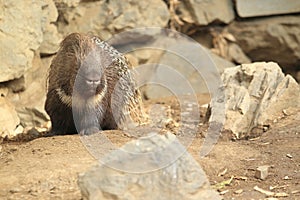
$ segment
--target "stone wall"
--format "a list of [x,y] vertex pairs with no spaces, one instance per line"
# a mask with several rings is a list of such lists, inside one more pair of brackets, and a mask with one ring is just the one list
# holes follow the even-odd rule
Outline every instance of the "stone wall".
[[[117,33],[139,27],[151,26],[174,29],[188,35],[216,54],[212,56],[220,63],[219,68],[230,66],[255,61],[273,61],[278,62],[285,72],[290,73],[300,81],[300,7],[299,2],[291,0],[285,1],[276,0],[276,2],[268,0],[263,1],[231,0],[203,0],[199,1],[193,0],[162,0],[144,1],[136,0],[126,1],[112,0],[108,1],[102,0],[56,0],[24,1],[12,0],[10,1],[0,1],[0,58],[1,62],[0,69],[0,108],[2,117],[0,121],[0,137],[10,137],[28,127],[48,127],[48,118],[43,108],[45,97],[46,75],[52,56],[56,52],[63,37],[72,32],[93,32],[105,40]],[[159,53],[153,55],[145,51],[140,54],[135,53],[131,56],[137,65],[149,62],[156,62],[166,57]],[[130,42],[139,38],[129,38]],[[151,35],[151,39],[155,40],[155,36]]]

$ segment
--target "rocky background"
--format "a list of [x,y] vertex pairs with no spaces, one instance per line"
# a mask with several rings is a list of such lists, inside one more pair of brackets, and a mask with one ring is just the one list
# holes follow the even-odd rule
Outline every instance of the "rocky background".
[[[296,80],[300,81],[300,2],[295,0],[252,1],[242,0],[154,0],[150,1],[132,0],[121,1],[117,0],[37,0],[22,1],[11,0],[7,1],[0,1],[0,61],[0,138],[11,138],[18,134],[28,131],[35,133],[49,129],[49,119],[44,110],[47,71],[53,56],[56,52],[63,37],[72,32],[93,32],[105,40],[117,33],[134,28],[151,26],[174,29],[188,35],[210,50],[212,56],[221,71],[225,68],[256,61],[273,61],[279,64],[285,73],[290,73]],[[135,65],[151,62],[157,62],[167,58],[162,52],[154,52],[144,51],[139,53],[134,53],[129,57]],[[160,97],[164,91],[154,92],[146,88],[142,91],[146,98]],[[155,42],[155,35],[150,37],[144,37],[151,42]]]

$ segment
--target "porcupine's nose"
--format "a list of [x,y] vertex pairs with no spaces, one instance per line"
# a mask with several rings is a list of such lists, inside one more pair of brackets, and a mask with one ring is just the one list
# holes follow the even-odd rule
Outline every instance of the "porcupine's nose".
[[87,85],[91,86],[91,87],[95,88],[100,85],[101,81],[97,79],[98,80],[86,80]]

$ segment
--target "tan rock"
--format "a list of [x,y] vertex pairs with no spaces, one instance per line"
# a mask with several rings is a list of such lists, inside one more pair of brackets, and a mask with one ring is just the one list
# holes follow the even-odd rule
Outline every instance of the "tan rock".
[[15,132],[14,131],[17,127],[20,122],[16,111],[14,107],[6,98],[2,97],[0,97],[0,114],[1,112],[0,119],[0,138],[10,137],[14,137],[15,136]]
[[39,49],[40,53],[45,54],[52,54],[56,52],[62,39],[62,36],[58,33],[57,28],[53,23],[57,21],[58,16],[58,12],[56,7],[53,1],[51,0],[43,0],[42,10],[43,14],[42,19],[43,25],[42,23],[43,33],[43,40]]
[[63,4],[68,7],[74,7],[78,6],[78,5],[81,0],[54,0],[55,4]]
[[184,20],[187,21],[191,21],[198,25],[206,25],[215,21],[224,23],[228,23],[232,21],[235,17],[233,8],[233,4],[231,0],[221,0],[223,1],[215,0],[206,1],[190,0],[185,0],[180,3],[184,5],[180,5],[179,10],[181,14],[178,15]]
[[7,96],[7,95],[9,91],[10,90],[6,87],[2,85],[0,85],[0,96],[3,97]]
[[41,1],[0,1],[0,15],[1,19],[0,24],[0,58],[1,62],[0,71],[0,82],[4,82],[22,77],[28,69],[29,70],[32,66],[32,61],[34,56],[34,52],[42,45],[41,50],[42,53],[54,53],[60,40],[55,27],[52,23],[56,21],[58,14],[55,6],[52,0],[45,0]]
[[51,58],[48,58],[41,60],[38,55],[35,55],[33,62],[33,67],[25,73],[25,80],[26,80],[25,84],[26,90],[22,92],[16,93],[11,92],[7,94],[7,98],[15,105],[21,124],[25,127],[40,127],[45,125],[49,120],[48,116],[44,109],[44,105],[46,98],[46,89],[47,71],[50,64]]
[[20,78],[31,66],[31,62],[34,54],[33,50],[37,50],[42,41],[42,25],[41,18],[42,14],[41,3],[38,1],[0,1],[0,11],[1,15],[0,28],[1,32],[0,37],[0,58],[1,62],[0,73],[0,82],[11,80],[16,78]]
[[105,40],[110,38],[113,34],[133,28],[142,27],[165,27],[169,20],[169,13],[166,5],[162,0],[146,1],[141,1],[137,0],[129,1],[122,1],[122,3],[117,0],[109,0],[111,1],[84,2],[80,3],[76,8],[69,8],[64,11],[63,15],[68,24],[66,25],[60,26],[59,31],[65,34],[72,32],[91,32],[95,33]]
[[296,69],[300,64],[300,16],[283,16],[279,17],[274,17],[258,19],[253,19],[245,21],[236,21],[230,24],[228,28],[228,32],[234,35],[236,42],[250,59],[253,61],[273,61],[279,63],[279,65],[287,71],[292,71],[292,69]]

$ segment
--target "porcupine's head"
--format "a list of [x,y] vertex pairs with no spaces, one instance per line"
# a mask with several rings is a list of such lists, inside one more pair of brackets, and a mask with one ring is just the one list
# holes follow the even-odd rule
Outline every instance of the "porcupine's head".
[[101,56],[101,51],[100,53],[98,49],[92,49],[86,56],[79,60],[79,67],[73,89],[80,95],[85,98],[88,98],[102,92],[106,89],[107,85],[107,82],[105,74],[105,70],[106,66],[110,63],[105,63],[105,57]]
[[74,33],[65,38],[65,39],[62,43],[61,49],[67,52],[68,56],[66,61],[66,65],[71,65],[72,70],[69,75],[70,79],[69,78],[70,83],[69,83],[73,90],[73,94],[79,95],[82,98],[86,99],[98,94],[105,92],[107,86],[107,82],[105,72],[106,67],[110,65],[112,61],[111,57],[103,50],[99,44],[98,44],[100,40],[96,37],[91,35],[85,35]]

